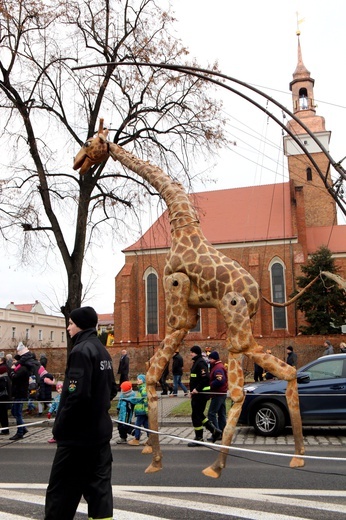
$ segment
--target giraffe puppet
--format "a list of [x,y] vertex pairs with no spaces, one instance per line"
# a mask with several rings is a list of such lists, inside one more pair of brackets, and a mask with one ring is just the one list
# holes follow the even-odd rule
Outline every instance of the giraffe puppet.
[[[107,141],[108,131],[103,128],[103,122],[101,118],[98,133],[87,141],[75,157],[74,168],[84,175],[92,165],[104,162],[109,156],[134,172],[156,189],[167,205],[171,229],[171,247],[166,260],[163,279],[166,307],[166,334],[158,349],[150,360],[146,378],[149,409],[149,422],[151,430],[158,432],[158,402],[156,387],[165,366],[171,359],[190,329],[194,328],[197,322],[199,308],[216,308],[221,312],[227,326],[227,338],[225,344],[228,354],[228,381],[229,395],[234,403],[229,412],[218,457],[213,464],[202,471],[206,476],[218,478],[224,468],[244,399],[244,376],[242,368],[242,356],[244,355],[280,379],[287,380],[286,398],[290,414],[296,452],[290,462],[290,467],[304,467],[304,447],[297,386],[296,369],[268,353],[257,343],[252,334],[251,321],[259,306],[259,287],[256,281],[241,265],[220,253],[204,236],[195,210],[182,185],[174,181],[158,167],[138,158],[118,145]],[[157,433],[151,433],[152,461],[145,473],[150,473],[162,470],[162,454]]]

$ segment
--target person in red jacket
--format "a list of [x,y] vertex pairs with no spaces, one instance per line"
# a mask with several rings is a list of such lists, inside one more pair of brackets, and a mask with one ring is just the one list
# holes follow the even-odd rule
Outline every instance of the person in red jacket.
[[[210,372],[210,385],[211,399],[208,414],[208,419],[213,423],[216,428],[222,432],[226,424],[226,402],[228,386],[227,371],[220,359],[217,351],[214,351],[209,354]],[[207,440],[213,442],[222,438],[222,433],[216,439],[213,436]]]
[[88,504],[88,519],[113,520],[113,499],[111,482],[112,456],[110,445],[113,426],[109,412],[111,401],[117,393],[111,357],[108,351],[98,338],[96,328],[98,320],[97,312],[91,307],[82,307],[71,311],[67,329],[72,339],[73,347],[68,359],[60,402],[53,428],[53,435],[57,443],[57,449],[53,463],[46,495],[45,512],[45,520],[73,520],[82,495]]

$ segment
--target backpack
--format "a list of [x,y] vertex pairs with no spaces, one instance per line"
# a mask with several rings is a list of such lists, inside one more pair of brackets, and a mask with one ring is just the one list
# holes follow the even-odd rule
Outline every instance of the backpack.
[[41,365],[38,360],[34,358],[31,358],[26,360],[23,364],[29,371],[29,399],[37,399],[38,393],[39,393],[40,381],[39,369]]
[[36,376],[34,375],[30,375],[29,378],[29,385],[28,389],[29,399],[36,400],[38,396],[39,387],[39,383],[37,383]]

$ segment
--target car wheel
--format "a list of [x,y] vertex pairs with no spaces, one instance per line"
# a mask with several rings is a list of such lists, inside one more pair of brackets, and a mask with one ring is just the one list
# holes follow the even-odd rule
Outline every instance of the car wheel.
[[280,434],[283,430],[285,426],[285,419],[283,411],[277,405],[270,403],[262,403],[257,409],[254,416],[253,426],[257,434],[264,436],[276,436]]

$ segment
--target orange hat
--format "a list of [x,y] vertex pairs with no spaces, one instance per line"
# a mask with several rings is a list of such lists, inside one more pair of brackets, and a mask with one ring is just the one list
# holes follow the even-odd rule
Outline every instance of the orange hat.
[[132,390],[132,383],[129,381],[124,381],[120,386],[121,390],[124,392],[128,392],[128,391]]

